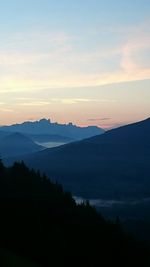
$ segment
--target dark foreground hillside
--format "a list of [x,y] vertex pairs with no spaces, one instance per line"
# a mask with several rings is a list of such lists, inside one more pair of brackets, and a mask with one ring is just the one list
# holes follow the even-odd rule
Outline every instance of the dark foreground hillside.
[[[0,161],[0,256],[1,266],[49,266],[120,266],[150,266],[149,255],[149,248],[143,243],[137,241],[130,236],[123,233],[118,220],[114,223],[107,222],[87,203],[76,205],[69,192],[65,193],[60,185],[51,183],[49,179],[32,170],[31,171],[22,163],[16,163],[10,168],[5,168]],[[25,265],[19,263],[23,259],[27,262],[33,262],[33,264]],[[11,256],[16,263],[9,262]]]

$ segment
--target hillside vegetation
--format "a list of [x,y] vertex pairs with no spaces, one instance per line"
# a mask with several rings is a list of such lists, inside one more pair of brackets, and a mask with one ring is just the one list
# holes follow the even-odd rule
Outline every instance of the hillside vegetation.
[[[142,243],[137,241],[132,237],[123,233],[118,219],[114,222],[107,222],[95,209],[90,206],[88,202],[77,205],[73,199],[70,193],[63,191],[61,185],[52,183],[47,177],[27,168],[23,162],[14,164],[11,168],[5,168],[2,162],[0,162],[0,209],[1,213],[0,228],[0,247],[6,251],[10,251],[19,257],[35,262],[43,266],[137,266],[140,262],[140,266],[150,266],[149,257],[149,248]],[[11,265],[6,265],[4,261],[2,266],[13,266]]]

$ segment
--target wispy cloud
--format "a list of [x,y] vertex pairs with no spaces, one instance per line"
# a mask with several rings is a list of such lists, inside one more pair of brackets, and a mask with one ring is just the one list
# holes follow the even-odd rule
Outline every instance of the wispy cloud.
[[63,104],[72,104],[87,103],[97,102],[104,103],[113,103],[117,101],[113,99],[106,99],[96,98],[98,99],[94,98],[52,98],[51,101],[54,102],[59,102]]
[[127,41],[122,48],[122,55],[121,66],[125,73],[129,73],[128,74],[133,76],[136,79],[138,79],[138,76],[141,80],[142,79],[150,78],[150,65],[147,67],[140,65],[140,62],[138,62],[138,56],[146,52],[147,52],[148,55],[150,52],[150,31],[148,30],[147,29],[148,25],[142,27],[139,27],[137,34]]
[[59,102],[63,104],[71,104],[84,103],[95,102],[99,101],[97,99],[83,98],[52,98],[51,101],[54,102]]
[[105,118],[90,118],[86,121],[107,121],[112,119],[108,117],[107,117]]
[[[0,75],[0,93],[15,92],[45,89],[51,88],[76,87],[102,85],[130,81],[148,79],[150,78],[150,66],[144,65],[144,62],[140,63],[139,56],[146,52],[144,51],[150,52],[150,39],[149,28],[150,22],[147,22],[142,25],[138,25],[129,31],[123,27],[122,33],[120,27],[114,34],[122,35],[124,41],[121,41],[112,46],[105,47],[105,46],[94,47],[83,50],[79,48],[81,44],[77,42],[77,37],[69,35],[64,32],[51,32],[51,33],[44,31],[23,33],[19,33],[11,37],[7,45],[3,44],[0,49],[0,67],[2,71]],[[73,100],[72,104],[77,101]],[[92,35],[88,37],[92,39]],[[65,101],[69,104],[69,100]]]
[[32,101],[30,102],[26,102],[17,104],[20,106],[43,106],[51,104],[49,103],[51,102],[43,101]]
[[0,108],[0,111],[3,112],[10,113],[14,112],[14,110],[10,108]]

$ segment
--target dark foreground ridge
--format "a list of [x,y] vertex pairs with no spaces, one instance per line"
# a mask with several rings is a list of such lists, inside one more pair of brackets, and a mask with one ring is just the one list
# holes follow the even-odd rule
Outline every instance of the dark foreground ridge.
[[[118,218],[115,223],[105,221],[99,213],[86,202],[80,205],[76,204],[70,193],[65,193],[60,185],[52,183],[46,176],[41,176],[40,173],[28,169],[23,162],[14,164],[11,168],[5,168],[0,160],[0,209],[1,213],[0,228],[0,254],[1,266],[5,267],[12,266],[12,262],[15,262],[13,266],[19,267],[22,266],[68,266],[126,266],[150,266],[149,257],[149,248],[143,243],[137,241],[130,236],[123,233]],[[21,259],[25,259],[26,265],[21,263]],[[29,262],[34,262],[34,264],[29,264]]]

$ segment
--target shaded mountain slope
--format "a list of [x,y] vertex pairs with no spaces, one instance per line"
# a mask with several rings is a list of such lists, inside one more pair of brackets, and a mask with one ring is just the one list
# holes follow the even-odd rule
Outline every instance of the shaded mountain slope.
[[29,136],[33,141],[41,143],[50,142],[62,142],[66,143],[73,142],[74,140],[68,137],[63,136],[59,135],[38,134],[33,134],[35,135],[29,134]]
[[14,133],[7,135],[1,139],[0,140],[0,153],[1,157],[9,157],[19,155],[28,154],[39,151],[43,149],[43,147],[34,143],[31,139],[24,135],[19,133]]
[[117,129],[111,130],[102,135],[97,136],[78,142],[72,143],[59,147],[45,150],[24,158],[25,162],[30,166],[37,168],[47,173],[52,179],[56,179],[64,185],[66,189],[71,190],[74,194],[86,197],[112,198],[141,197],[146,197],[150,195],[150,124],[150,119],[129,125],[121,127]]
[[1,131],[0,129],[0,140],[8,135],[10,135],[10,133],[5,131]]

